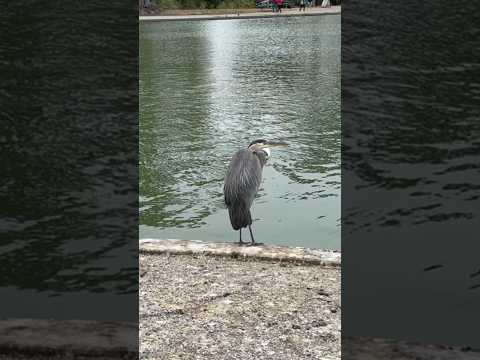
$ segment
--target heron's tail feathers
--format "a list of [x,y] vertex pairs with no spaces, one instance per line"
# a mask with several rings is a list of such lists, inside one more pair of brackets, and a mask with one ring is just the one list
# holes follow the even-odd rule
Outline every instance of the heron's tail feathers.
[[249,208],[243,204],[236,204],[228,207],[231,224],[234,230],[238,230],[242,228],[252,224],[251,214]]

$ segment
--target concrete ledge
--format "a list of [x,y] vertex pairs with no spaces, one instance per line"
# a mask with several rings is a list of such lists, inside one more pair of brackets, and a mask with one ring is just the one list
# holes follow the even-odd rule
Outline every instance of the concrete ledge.
[[390,359],[391,360],[429,360],[433,359],[438,360],[472,360],[480,358],[480,353],[476,350],[466,347],[456,347],[433,345],[423,344],[416,342],[377,338],[357,337],[342,337],[342,359],[349,360],[363,359],[376,360]]
[[122,322],[105,322],[74,320],[63,321],[38,319],[9,319],[0,321],[0,359],[19,358],[29,359],[60,358],[87,358],[116,359],[120,358],[127,359],[138,359],[138,324]]
[[140,241],[140,253],[166,253],[180,255],[196,254],[237,258],[252,258],[258,260],[271,260],[278,261],[299,262],[305,264],[338,267],[341,263],[341,254],[337,251],[292,247],[267,245],[253,246],[241,246],[236,243],[226,243],[204,242],[196,240],[158,239],[144,239]]

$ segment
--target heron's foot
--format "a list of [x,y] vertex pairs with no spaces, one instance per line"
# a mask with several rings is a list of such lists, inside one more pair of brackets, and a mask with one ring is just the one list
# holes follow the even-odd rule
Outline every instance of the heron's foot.
[[264,245],[264,243],[254,242],[249,243],[247,246],[260,246]]

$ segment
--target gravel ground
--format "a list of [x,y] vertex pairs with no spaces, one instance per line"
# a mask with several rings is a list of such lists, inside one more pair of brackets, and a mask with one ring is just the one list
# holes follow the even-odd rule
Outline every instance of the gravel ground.
[[223,359],[277,359],[340,359],[340,268],[282,262],[234,259],[226,257],[191,255],[141,254],[140,259],[140,359]]

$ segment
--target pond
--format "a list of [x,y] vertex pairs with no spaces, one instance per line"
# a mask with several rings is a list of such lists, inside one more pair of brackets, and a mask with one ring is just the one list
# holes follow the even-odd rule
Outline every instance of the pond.
[[268,244],[340,249],[341,57],[341,20],[339,14],[305,17],[140,23],[140,238],[161,238],[194,239],[209,241],[238,241],[238,233],[232,230],[223,200],[223,180],[231,157],[237,149],[246,147],[255,138],[288,141],[289,148],[272,150],[272,155],[263,172],[263,182],[252,208],[253,228],[256,240]]

